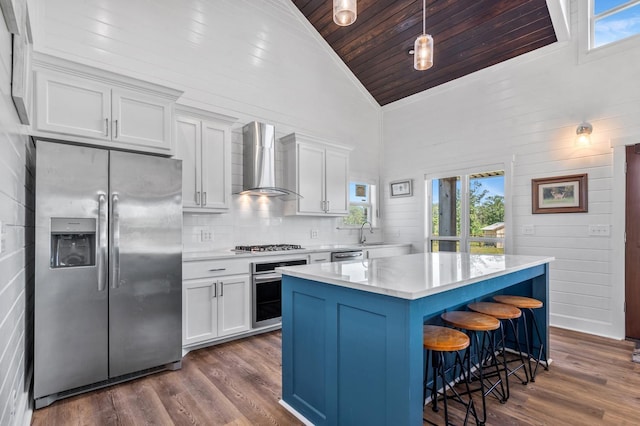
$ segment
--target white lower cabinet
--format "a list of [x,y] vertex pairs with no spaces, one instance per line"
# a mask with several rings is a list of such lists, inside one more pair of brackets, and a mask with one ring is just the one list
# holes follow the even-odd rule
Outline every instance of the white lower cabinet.
[[246,331],[250,329],[250,276],[246,275],[221,276],[215,279],[209,278],[187,280],[183,282],[183,347]]
[[314,253],[310,253],[309,256],[309,264],[318,263],[331,262],[331,252],[318,252]]

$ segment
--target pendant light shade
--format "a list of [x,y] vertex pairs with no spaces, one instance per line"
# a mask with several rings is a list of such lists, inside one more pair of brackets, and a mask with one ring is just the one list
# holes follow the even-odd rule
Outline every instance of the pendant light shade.
[[356,21],[357,15],[357,0],[333,0],[333,20],[337,25],[342,26],[347,26],[352,24]]
[[423,34],[418,37],[414,44],[414,68],[420,71],[427,70],[433,66],[433,47],[434,45],[432,36],[426,33],[426,0],[423,0]]
[[427,34],[423,34],[416,39],[414,46],[414,68],[421,71],[429,69],[433,66],[433,38]]

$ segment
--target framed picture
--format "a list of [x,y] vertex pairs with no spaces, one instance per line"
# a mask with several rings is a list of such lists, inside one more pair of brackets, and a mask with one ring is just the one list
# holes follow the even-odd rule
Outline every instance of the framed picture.
[[413,195],[412,190],[412,180],[408,179],[409,180],[403,180],[395,181],[390,183],[390,193],[391,197],[404,197]]
[[532,214],[551,213],[582,213],[588,211],[588,202],[587,198],[588,190],[588,175],[586,174],[580,174],[556,177],[535,179],[532,180]]

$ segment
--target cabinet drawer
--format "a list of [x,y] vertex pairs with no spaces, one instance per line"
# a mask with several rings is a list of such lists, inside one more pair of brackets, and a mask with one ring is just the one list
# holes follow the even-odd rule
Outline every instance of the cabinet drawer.
[[249,259],[243,259],[206,260],[200,261],[183,262],[183,280],[191,279],[223,276],[227,275],[246,274],[250,273],[250,264]]

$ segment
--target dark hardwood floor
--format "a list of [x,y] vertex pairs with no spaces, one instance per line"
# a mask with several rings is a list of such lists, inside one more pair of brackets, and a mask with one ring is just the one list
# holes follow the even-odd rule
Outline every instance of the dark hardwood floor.
[[[301,423],[278,404],[281,388],[281,333],[277,331],[191,352],[184,358],[182,371],[163,372],[134,381],[59,401],[48,407],[34,411],[32,425],[296,425]],[[551,329],[551,356],[553,363],[548,371],[539,372],[535,382],[527,385],[513,384],[510,400],[505,405],[492,398],[488,399],[488,425],[640,425],[640,364],[631,362],[631,354],[635,345],[631,342],[622,342],[559,329]],[[442,424],[442,418],[426,406],[424,416]],[[461,425],[456,407],[452,404],[452,414]]]

